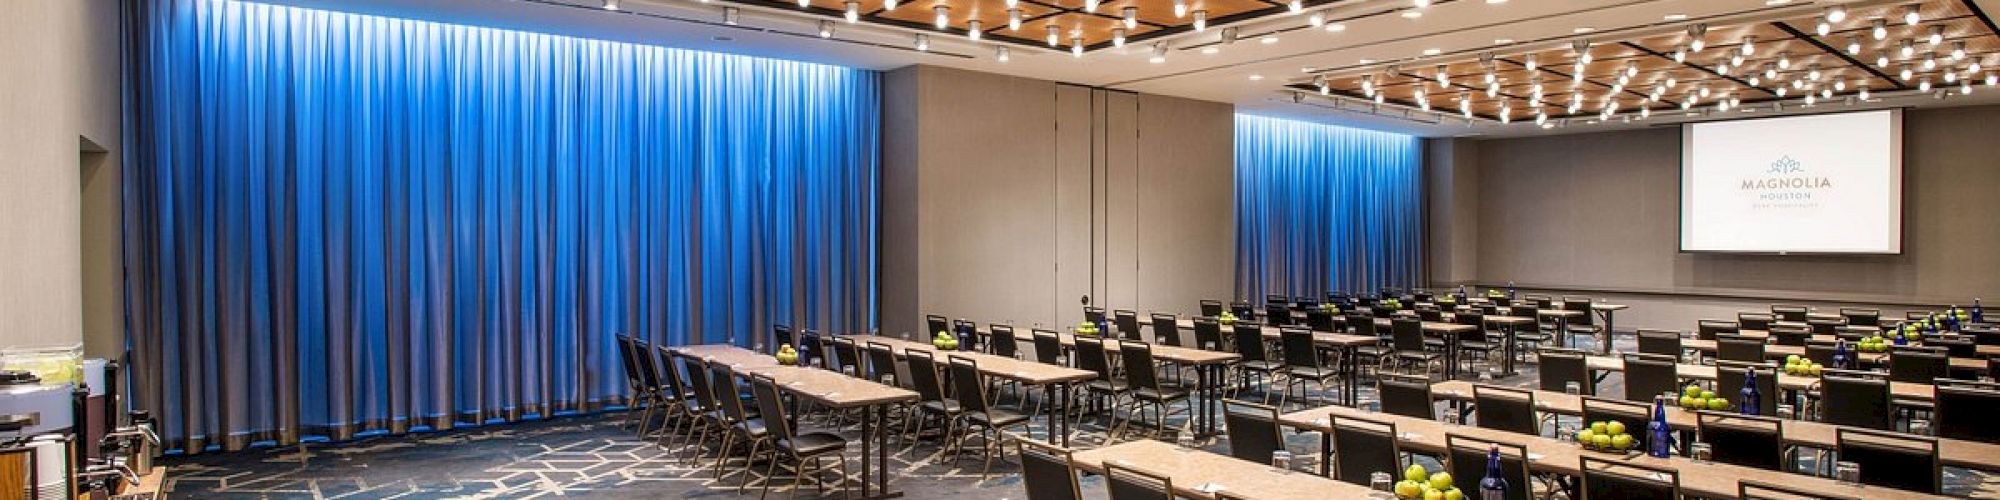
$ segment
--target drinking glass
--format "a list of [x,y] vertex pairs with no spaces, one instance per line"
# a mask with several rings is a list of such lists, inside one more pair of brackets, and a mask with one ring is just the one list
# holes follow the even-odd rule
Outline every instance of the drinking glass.
[[1792,404],[1781,404],[1777,406],[1776,414],[1777,418],[1785,420],[1795,419],[1796,411]]
[[1271,457],[1272,467],[1288,472],[1292,470],[1293,462],[1293,453],[1283,450],[1272,451]]
[[1441,424],[1448,425],[1452,425],[1456,424],[1455,418],[1455,410],[1449,409],[1449,408],[1444,411],[1435,413],[1437,421]]
[[1911,419],[1909,426],[1909,433],[1919,435],[1929,435],[1931,430],[1931,424],[1929,419]]
[[1850,484],[1860,484],[1860,467],[1858,463],[1849,461],[1838,461],[1835,467],[1837,480],[1843,483]]
[[1689,451],[1694,460],[1704,462],[1710,461],[1712,457],[1712,449],[1710,444],[1705,442],[1695,442],[1690,445]]
[[1565,393],[1569,395],[1579,395],[1580,393],[1581,387],[1579,383],[1574,381],[1565,382],[1564,389]]
[[1577,430],[1565,425],[1557,425],[1557,438],[1561,441],[1568,442],[1572,442],[1576,441],[1576,431]]
[[1393,477],[1390,473],[1377,471],[1370,474],[1370,488],[1375,491],[1380,492],[1393,492]]
[[1177,443],[1180,448],[1184,450],[1192,450],[1195,446],[1195,440],[1191,433],[1185,432],[1180,432],[1177,438]]

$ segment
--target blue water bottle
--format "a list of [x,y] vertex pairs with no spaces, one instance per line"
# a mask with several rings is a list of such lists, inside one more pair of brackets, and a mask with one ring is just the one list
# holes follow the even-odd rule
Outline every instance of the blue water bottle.
[[1837,340],[1836,349],[1832,358],[1833,363],[1833,368],[1838,369],[1849,369],[1848,362],[1849,357],[1847,344],[1844,339]]
[[1671,456],[1673,440],[1672,432],[1667,423],[1664,408],[1664,399],[1656,399],[1653,419],[1648,425],[1649,438],[1648,443],[1648,454],[1657,458],[1667,458]]
[[1741,415],[1758,416],[1761,410],[1761,404],[1760,392],[1757,387],[1757,374],[1755,369],[1745,368],[1744,385],[1740,392],[1740,411]]
[[1973,323],[1984,323],[1983,310],[1980,299],[1976,298],[1975,297],[1970,316]]
[[1510,301],[1518,299],[1518,295],[1515,284],[1512,280],[1508,284],[1508,298]]
[[1479,483],[1480,500],[1505,500],[1508,484],[1502,471],[1499,451],[1497,446],[1493,446],[1489,452],[1485,476]]

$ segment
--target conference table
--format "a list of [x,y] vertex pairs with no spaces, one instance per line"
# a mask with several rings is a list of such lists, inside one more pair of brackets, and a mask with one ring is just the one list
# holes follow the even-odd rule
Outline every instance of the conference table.
[[[1484,315],[1482,319],[1489,326],[1499,326],[1504,336],[1504,356],[1502,374],[1510,376],[1516,374],[1516,365],[1518,330],[1523,325],[1536,325],[1536,319],[1527,317],[1506,315]],[[1444,313],[1455,322],[1457,313]]]
[[[1313,331],[1314,343],[1321,347],[1329,348],[1339,353],[1336,371],[1340,374],[1341,384],[1341,401],[1349,406],[1358,404],[1359,378],[1358,350],[1362,347],[1378,345],[1381,340],[1377,337],[1318,331]],[[1268,342],[1281,341],[1283,328],[1267,325],[1260,325],[1259,333]],[[1193,331],[1193,319],[1176,319],[1176,329],[1184,331]],[[1226,338],[1234,336],[1236,329],[1233,325],[1219,325],[1221,334]],[[1150,327],[1151,322],[1150,318],[1140,318],[1142,326]]]
[[1219,491],[1238,497],[1265,500],[1317,500],[1333,498],[1349,499],[1372,498],[1373,491],[1364,486],[1335,480],[1319,475],[1277,468],[1264,464],[1148,439],[1142,439],[1076,452],[1071,456],[1076,468],[1095,474],[1103,474],[1107,463],[1169,478],[1176,498],[1213,499]]
[[[1158,344],[1149,344],[1153,357],[1157,360],[1195,368],[1197,378],[1194,404],[1197,412],[1192,416],[1195,435],[1205,437],[1217,434],[1217,427],[1214,415],[1220,408],[1220,390],[1223,385],[1227,367],[1241,358],[1240,354]],[[1114,337],[1102,337],[1107,355],[1122,352],[1124,341]],[[1073,350],[1078,338],[1072,333],[1058,333],[1057,337],[1065,350]],[[1013,332],[1017,342],[1033,342],[1033,334],[1033,330]],[[974,331],[979,335],[990,338],[991,334],[989,329],[981,328]]]
[[[1834,479],[1706,461],[1677,456],[1658,458],[1641,453],[1614,453],[1585,450],[1574,443],[1551,438],[1476,427],[1339,406],[1330,406],[1283,414],[1279,421],[1286,426],[1321,433],[1321,453],[1331,454],[1331,416],[1363,418],[1394,423],[1398,442],[1403,450],[1443,456],[1447,453],[1446,434],[1452,434],[1525,447],[1531,472],[1579,477],[1583,471],[1580,459],[1584,457],[1679,471],[1679,483],[1685,494],[1705,498],[1737,498],[1740,483],[1746,480],[1769,484],[1779,484],[1814,495],[1874,499],[1917,499],[1946,497],[1881,487],[1842,483]],[[1328,468],[1329,459],[1322,458],[1322,469]],[[1396,471],[1384,470],[1396,476]]]
[[[1948,438],[1936,437],[1939,443],[1941,458],[1945,465],[1964,468],[1992,471],[2000,471],[2000,444]],[[1804,420],[1784,420],[1781,437],[1787,444],[1818,449],[1836,449],[1838,444],[1836,435],[1840,425]],[[1568,394],[1560,391],[1534,390],[1535,407],[1538,411],[1569,416],[1581,416],[1583,396]],[[1473,400],[1472,383],[1461,381],[1447,381],[1432,385],[1432,400],[1465,403]],[[1665,409],[1669,426],[1679,431],[1693,431],[1698,428],[1696,412],[1668,404]],[[1707,412],[1725,415],[1734,414],[1730,412]],[[1916,436],[1927,438],[1934,436]]]
[[674,347],[672,351],[701,361],[727,365],[735,372],[769,377],[785,392],[833,409],[862,408],[861,430],[861,498],[892,498],[901,496],[901,492],[891,492],[889,488],[888,432],[881,432],[889,405],[917,400],[920,395],[911,391],[821,369],[780,365],[773,356],[730,345],[709,344]]
[[[1806,358],[1805,346],[1777,344],[1765,344],[1764,348],[1766,359],[1782,359],[1794,355]],[[1982,372],[1988,369],[1985,359],[1975,358],[1951,357],[1947,359],[1952,372]],[[1689,338],[1682,338],[1682,348],[1699,352],[1712,356],[1718,350],[1718,341]],[[1851,345],[1849,354],[1859,361],[1866,364],[1879,365],[1887,363],[1888,352],[1860,352]],[[1838,338],[1834,336],[1822,335],[1813,335],[1810,340],[1821,342],[1834,342]],[[1746,337],[1760,338],[1758,331],[1746,331]]]
[[[1935,399],[1935,384],[1894,381],[1889,381],[1891,402],[1909,406],[1928,407]],[[1777,375],[1776,387],[1782,391],[1797,392],[1817,392],[1820,378],[1816,376],[1787,374],[1780,371]],[[1718,377],[1718,366],[1681,363],[1676,365],[1677,376],[1682,380],[1715,381]],[[1623,358],[1600,356],[1588,356],[1586,360],[1587,368],[1593,372],[1593,380],[1597,380],[1596,372],[1624,372]]]
[[1096,379],[1095,372],[976,352],[943,350],[927,343],[877,335],[850,335],[842,337],[851,339],[859,346],[865,348],[869,343],[882,344],[891,348],[892,355],[903,357],[907,351],[927,352],[939,357],[938,362],[948,362],[947,356],[961,357],[975,361],[981,373],[987,376],[1016,382],[1025,387],[1042,387],[1047,402],[1049,422],[1045,428],[1049,442],[1059,442],[1067,447],[1070,436],[1070,426],[1067,416],[1067,405],[1075,383]]

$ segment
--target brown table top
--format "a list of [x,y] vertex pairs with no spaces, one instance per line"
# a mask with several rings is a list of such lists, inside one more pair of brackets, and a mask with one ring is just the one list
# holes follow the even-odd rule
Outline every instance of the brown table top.
[[[1935,396],[1935,385],[1927,384],[1891,381],[1890,385],[1892,397],[1899,400],[1908,401],[1931,402]],[[1779,373],[1777,385],[1780,389],[1817,392],[1819,377]],[[1717,366],[1681,363],[1677,368],[1677,374],[1681,379],[1712,380],[1717,379]],[[1624,368],[1623,358],[1604,356],[1590,356],[1585,360],[1590,370],[1623,372]]]
[[[2000,444],[1945,438],[1938,438],[1941,455],[1946,465],[1986,470],[2000,470]],[[1783,438],[1789,444],[1822,449],[1837,448],[1836,430],[1842,426],[1819,422],[1800,420],[1785,420],[1783,424]],[[1582,397],[1557,391],[1534,390],[1537,409],[1544,412],[1574,416],[1582,415]],[[1432,384],[1432,398],[1442,400],[1471,401],[1473,383],[1466,381],[1446,381]],[[1670,405],[1665,408],[1669,425],[1679,430],[1693,430],[1698,427],[1696,412]]]
[[770,376],[779,386],[790,392],[825,405],[838,408],[868,406],[914,400],[919,396],[915,392],[821,369],[779,365],[772,356],[729,345],[697,345],[674,348],[676,352],[713,363],[723,363],[740,373]]
[[899,351],[913,350],[934,353],[939,363],[948,362],[947,356],[957,356],[975,360],[982,372],[988,375],[1016,381],[1029,385],[1039,385],[1096,379],[1095,372],[975,352],[961,351],[943,351],[927,343],[876,335],[847,335],[863,347],[872,342],[885,344]]
[[[1380,341],[1376,338],[1365,336],[1337,333],[1315,331],[1314,336],[1317,344],[1331,346],[1349,346],[1372,345]],[[1276,339],[1281,338],[1282,328],[1265,325],[1260,327],[1260,334],[1267,339]],[[1179,319],[1176,324],[1179,329],[1192,331],[1193,326],[1192,319]],[[1222,327],[1222,333],[1226,335],[1233,334],[1234,326]],[[1339,316],[1336,316],[1336,321],[1341,321]]]
[[1225,455],[1184,448],[1154,440],[1137,440],[1073,453],[1077,468],[1094,473],[1102,474],[1106,462],[1171,478],[1177,497],[1212,498],[1216,489],[1244,497],[1265,500],[1317,500],[1329,498],[1365,498],[1372,492],[1367,487],[1335,480],[1307,472],[1287,471]]
[[[1805,346],[1771,344],[1765,346],[1765,357],[1772,359],[1782,359],[1790,355],[1805,356]],[[1949,361],[1951,369],[1973,371],[1984,370],[1988,368],[1985,360],[1974,358],[1952,357]],[[1683,339],[1682,344],[1684,348],[1712,354],[1717,348],[1717,342],[1712,340],[1692,339]],[[1855,356],[1864,363],[1879,364],[1886,362],[1887,353],[1864,353],[1850,350],[1850,354]],[[1812,339],[1830,342],[1834,340],[1833,336],[1815,335]]]
[[1585,456],[1612,461],[1677,470],[1682,487],[1686,493],[1707,498],[1731,498],[1737,495],[1739,481],[1746,479],[1781,484],[1815,494],[1875,499],[1880,498],[1945,498],[1889,488],[1841,484],[1833,479],[1711,462],[1701,462],[1678,456],[1661,459],[1642,454],[1608,453],[1584,450],[1573,443],[1555,439],[1461,425],[1444,424],[1434,420],[1371,412],[1340,406],[1331,406],[1284,414],[1280,420],[1285,425],[1324,432],[1330,431],[1329,415],[1352,416],[1392,422],[1396,425],[1399,444],[1406,450],[1442,455],[1446,450],[1446,433],[1523,446],[1527,449],[1531,470],[1575,476],[1581,473],[1580,457]]
[[[1199,365],[1229,363],[1241,358],[1239,354],[1233,353],[1174,346],[1156,343],[1151,345],[1153,354],[1156,359],[1182,364]],[[1073,348],[1076,341],[1076,334],[1059,332],[1057,335],[1064,348]],[[1105,347],[1110,351],[1121,351],[1123,344],[1122,340],[1114,337],[1106,337]],[[1026,331],[1016,330],[1014,336],[1018,342],[1033,342],[1033,330]],[[977,334],[990,336],[991,332],[982,328],[977,330]]]

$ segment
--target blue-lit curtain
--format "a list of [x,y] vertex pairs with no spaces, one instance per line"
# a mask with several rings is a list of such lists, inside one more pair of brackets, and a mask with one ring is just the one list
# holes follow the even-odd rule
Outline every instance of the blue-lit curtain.
[[1386,286],[1411,287],[1422,279],[1422,204],[1420,139],[1410,136],[1250,115],[1237,115],[1235,125],[1237,217],[1237,296],[1258,298],[1270,294],[1323,297],[1326,291],[1371,292]]
[[538,417],[617,404],[627,392],[613,336],[622,332],[661,344],[727,342],[748,345],[780,323],[843,332],[874,326],[880,74],[863,70],[225,0],[129,1],[128,128],[124,234],[129,345],[137,406],[155,411],[172,446],[188,451],[321,436],[332,438]]

